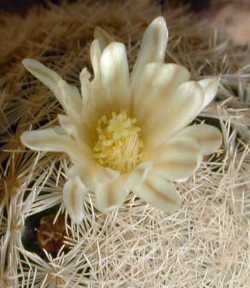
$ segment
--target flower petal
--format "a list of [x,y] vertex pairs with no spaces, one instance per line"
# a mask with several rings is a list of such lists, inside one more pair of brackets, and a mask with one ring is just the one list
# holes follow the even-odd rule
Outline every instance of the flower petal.
[[93,117],[93,115],[99,115],[108,113],[109,111],[110,106],[107,105],[107,97],[106,92],[103,87],[101,79],[101,72],[100,61],[102,53],[101,42],[97,39],[95,39],[92,43],[90,49],[90,53],[91,61],[94,72],[94,78],[90,83],[90,88],[91,96],[88,100],[88,108],[83,112],[90,111],[91,109],[91,113],[88,113],[88,116]]
[[[158,111],[162,106],[162,101],[167,105],[166,101],[171,99],[172,94],[173,94],[179,85],[189,80],[190,74],[187,69],[183,66],[175,64],[150,63],[145,66],[143,70],[142,75],[140,79],[134,88],[133,95],[133,109],[138,118],[145,122],[148,118],[150,122],[150,117],[154,117],[155,111]],[[150,113],[151,111],[151,115],[147,115]]]
[[219,80],[217,79],[205,79],[198,82],[201,87],[203,88],[204,92],[204,99],[203,104],[201,110],[203,110],[206,106],[210,104],[216,95],[218,90]]
[[203,155],[207,155],[216,152],[221,145],[222,143],[222,137],[221,133],[218,128],[209,125],[203,124],[199,125],[195,125],[184,128],[178,135],[181,137],[185,137],[193,139],[199,144],[201,152]]
[[144,161],[144,162],[137,166],[131,173],[128,178],[127,185],[128,188],[129,186],[129,190],[133,190],[134,187],[142,183],[146,178],[149,172],[151,171],[152,167],[152,161]]
[[64,129],[67,134],[74,137],[75,139],[78,135],[77,127],[78,123],[75,123],[70,117],[66,115],[58,114],[58,120],[62,129]]
[[99,40],[100,45],[101,49],[102,52],[108,44],[112,42],[115,42],[115,40],[113,36],[103,29],[99,27],[96,27],[94,31],[94,38]]
[[80,74],[80,75],[81,91],[82,99],[84,108],[87,104],[90,99],[91,95],[90,80],[91,75],[87,69],[88,68],[83,68]]
[[127,177],[123,175],[124,176],[119,176],[115,179],[111,181],[101,182],[99,182],[96,186],[96,208],[103,212],[107,212],[115,208],[117,208],[121,206],[121,205],[125,200],[129,192],[129,190],[126,184],[128,178]]
[[39,130],[31,131],[24,132],[21,137],[22,143],[28,147],[36,151],[44,151],[65,152],[70,156],[71,160],[75,165],[74,171],[77,171],[79,177],[92,188],[95,187],[96,175],[104,175],[104,173],[107,178],[109,176],[107,172],[102,168],[97,166],[92,156],[91,151],[87,145],[83,141],[79,143],[73,140],[69,135],[65,134],[61,127],[55,128],[43,129]]
[[50,69],[41,63],[35,60],[31,59],[24,59],[22,63],[27,70],[34,76],[38,79],[52,91],[67,113],[71,114],[73,117],[80,112],[81,106],[81,98],[77,88],[74,86],[69,84],[65,81],[54,71]]
[[[89,111],[84,111],[86,112],[83,116],[82,114],[80,121],[77,121],[71,117],[66,115],[63,115],[59,114],[58,117],[59,122],[61,127],[67,135],[72,136],[71,140],[72,139],[73,139],[80,144],[78,145],[86,148],[89,147],[93,146],[92,137],[93,133],[93,129],[91,125],[96,122],[94,118],[94,112],[90,115],[89,115],[92,110]],[[90,147],[89,150],[91,150]],[[76,149],[76,144],[75,147]]]
[[168,32],[165,20],[163,17],[159,17],[153,20],[146,30],[143,37],[141,47],[137,57],[137,59],[134,65],[132,75],[132,82],[133,84],[137,81],[141,74],[142,70],[147,63],[154,62],[160,62],[160,63],[164,61],[166,48],[168,39]]
[[33,150],[38,151],[64,152],[68,154],[73,162],[77,163],[81,163],[83,162],[90,166],[93,161],[90,156],[90,152],[88,146],[84,142],[78,143],[72,139],[69,135],[65,134],[65,130],[60,127],[54,127],[56,128],[51,128],[24,132],[21,136],[21,140],[23,144]]
[[84,200],[88,191],[84,184],[82,182],[79,177],[75,177],[74,179],[69,179],[64,186],[63,193],[63,200],[66,210],[70,216],[72,221],[77,224],[80,224],[84,216],[84,212],[83,207]]
[[87,157],[84,161],[75,161],[75,163],[67,172],[68,177],[72,179],[78,176],[81,180],[86,186],[91,191],[96,191],[96,187],[98,183],[111,182],[115,179],[120,175],[119,172],[99,166],[94,161],[90,161]]
[[45,151],[64,152],[69,149],[73,142],[68,135],[66,135],[61,127],[54,127],[56,128],[51,128],[24,132],[21,136],[21,140],[23,144],[33,150],[38,151]]
[[180,130],[188,124],[199,114],[203,101],[204,93],[202,89],[198,83],[193,81],[189,81],[184,83],[180,85],[173,95],[166,100],[166,105],[163,101],[162,108],[154,114],[155,118],[151,117],[151,122],[149,122],[145,125],[146,141],[145,139],[146,144],[154,145],[156,146],[166,141],[170,136],[174,134]]
[[129,102],[129,74],[128,65],[125,46],[121,43],[113,42],[106,47],[103,52],[100,60],[100,64],[101,74],[103,86],[106,92],[108,103],[112,104],[113,107],[123,109],[127,109]]
[[158,147],[152,151],[149,157],[155,160],[155,165],[154,163],[153,169],[157,175],[159,175],[168,180],[182,180],[187,178],[191,176],[199,165],[202,159],[199,145],[193,140],[189,138],[181,138],[177,137],[167,144],[162,144]]
[[96,39],[91,43],[90,50],[90,54],[91,62],[94,72],[95,79],[100,77],[100,60],[102,52],[100,41],[97,39]]
[[24,59],[22,62],[25,68],[34,76],[38,79],[51,90],[54,92],[57,90],[57,83],[63,79],[54,71],[50,69],[38,61],[33,59]]
[[150,204],[167,212],[171,212],[179,208],[181,204],[181,200],[179,195],[176,190],[173,184],[160,177],[155,174],[150,174],[142,184],[135,187],[133,191],[137,195]]
[[62,104],[63,107],[66,113],[72,117],[72,118],[79,119],[82,109],[82,99],[79,93],[78,88],[74,86],[69,84],[66,81],[62,80],[58,83],[58,98]]

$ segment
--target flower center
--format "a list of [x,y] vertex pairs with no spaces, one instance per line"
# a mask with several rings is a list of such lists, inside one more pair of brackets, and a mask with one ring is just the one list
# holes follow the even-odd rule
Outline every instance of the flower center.
[[97,135],[97,139],[93,149],[95,159],[102,166],[111,168],[120,172],[125,173],[129,172],[135,168],[135,166],[139,164],[142,158],[143,142],[140,135],[141,130],[137,124],[137,120],[133,118],[129,118],[126,112],[116,113],[112,112],[111,116],[104,115],[98,120],[96,129]]

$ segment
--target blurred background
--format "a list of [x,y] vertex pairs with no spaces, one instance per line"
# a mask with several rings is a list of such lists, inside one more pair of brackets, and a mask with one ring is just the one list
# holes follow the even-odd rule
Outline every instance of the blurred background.
[[[35,6],[45,6],[49,5],[49,2],[57,5],[61,3],[67,1],[53,0],[48,1],[44,0],[0,0],[0,8],[2,11],[13,12],[20,12],[27,11],[30,7]],[[194,11],[200,11],[204,9],[208,9],[211,1],[209,0],[176,0],[154,0],[159,3],[159,5],[165,6],[169,4],[180,4],[180,3],[188,6]],[[76,2],[76,0],[69,0],[66,2]]]
[[[247,45],[250,41],[250,0],[149,0],[152,4],[156,4],[162,11],[172,7],[184,7],[188,13],[194,13],[194,21],[201,21],[206,22],[206,25],[215,27],[236,45]],[[35,7],[48,7],[52,5],[61,5],[65,3],[84,2],[93,3],[93,0],[88,1],[82,0],[0,0],[0,13],[5,12],[24,15],[31,9]],[[115,0],[95,0],[94,2],[99,2],[101,5]],[[118,2],[124,3],[124,0],[116,0]],[[131,0],[127,0],[128,3]]]

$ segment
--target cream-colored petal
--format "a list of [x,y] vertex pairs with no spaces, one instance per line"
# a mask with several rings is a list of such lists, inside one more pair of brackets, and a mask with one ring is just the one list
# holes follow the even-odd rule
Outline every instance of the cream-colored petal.
[[82,109],[78,123],[76,123],[78,128],[78,133],[79,137],[83,138],[85,142],[91,145],[94,127],[97,121],[100,114],[100,110],[103,110],[103,107],[105,107],[105,103],[103,95],[102,87],[100,79],[100,75],[96,78],[90,81],[90,75],[87,69],[85,67],[80,74],[81,89],[82,101]]
[[107,212],[113,209],[121,206],[129,192],[136,186],[141,184],[146,178],[153,164],[148,161],[148,162],[143,163],[137,167],[135,169],[132,173],[128,174],[124,174],[122,175],[118,172],[111,169],[103,168],[96,170],[95,178],[94,191],[96,191],[96,199],[97,207],[100,211]]
[[81,98],[77,88],[74,86],[69,84],[65,81],[54,71],[50,69],[41,63],[35,60],[31,59],[24,59],[22,63],[27,70],[34,76],[38,79],[52,91],[67,113],[71,114],[74,118],[80,111],[81,107]]
[[101,55],[100,64],[101,75],[103,86],[105,90],[108,103],[114,107],[114,108],[127,109],[130,101],[129,96],[129,74],[128,65],[125,46],[121,43],[113,42],[106,47]]
[[68,135],[66,135],[62,128],[58,127],[54,127],[56,128],[51,128],[24,132],[21,136],[21,140],[23,144],[33,150],[38,151],[45,151],[64,152],[66,151],[72,146],[73,142]]
[[86,161],[76,162],[76,160],[74,164],[67,172],[67,176],[68,174],[69,179],[73,179],[77,177],[79,177],[79,178],[83,184],[87,187],[89,191],[94,191],[96,186],[96,179],[99,172],[98,170],[98,166],[93,162],[89,161],[89,159],[86,159]]
[[128,186],[129,190],[133,190],[134,187],[141,184],[146,178],[148,174],[149,174],[151,170],[153,165],[152,161],[145,161],[136,167],[131,173],[128,178],[127,184],[127,188]]
[[93,114],[99,115],[104,114],[109,112],[110,105],[107,105],[108,102],[107,99],[106,91],[104,90],[103,85],[101,79],[101,74],[100,61],[102,53],[101,44],[99,40],[95,39],[92,43],[90,49],[90,53],[91,61],[94,72],[94,78],[90,83],[90,90],[91,96],[88,102],[88,108],[84,110],[90,111],[89,110],[91,109],[94,113],[87,113],[93,118]]
[[56,94],[57,92],[58,87],[57,86],[58,82],[62,80],[62,79],[56,72],[49,68],[44,65],[38,61],[33,59],[27,59],[29,58],[25,59],[22,62],[25,68],[34,76],[38,79],[51,90]]
[[201,87],[203,88],[204,92],[204,99],[203,104],[201,110],[203,110],[206,106],[210,104],[216,95],[218,90],[219,80],[220,79],[205,79],[198,82]]
[[184,137],[193,139],[199,144],[201,152],[203,155],[207,155],[216,152],[221,145],[222,143],[222,135],[218,128],[209,125],[203,124],[199,125],[195,125],[184,128],[183,130],[178,133],[179,137]]
[[[88,116],[86,119],[89,119],[89,115],[91,117],[100,117],[104,114],[106,114],[112,110],[112,109],[111,105],[108,105],[107,95],[106,92],[103,87],[102,82],[100,77],[97,77],[91,81],[90,86],[91,94],[90,101],[88,101],[87,109],[84,109],[83,113],[83,117],[86,113],[86,111],[89,111]],[[95,123],[98,119],[94,119],[96,120]],[[91,121],[93,124],[92,120]]]
[[90,50],[90,54],[91,62],[94,72],[94,74],[95,78],[100,78],[100,60],[102,52],[100,41],[97,39],[96,39],[91,43]]
[[69,116],[65,115],[58,115],[58,118],[60,125],[65,132],[65,133],[69,135],[73,138],[75,142],[79,143],[79,146],[84,146],[84,147],[88,146],[91,147],[93,142],[91,141],[93,140],[91,131],[90,126],[92,124],[96,122],[91,122],[93,119],[93,112],[92,115],[89,115],[88,111],[86,111],[86,115],[82,115],[82,117],[77,121]]
[[21,140],[23,144],[33,150],[38,151],[64,152],[68,154],[74,163],[85,163],[85,165],[92,165],[93,161],[94,161],[91,157],[90,150],[87,145],[83,142],[79,143],[73,140],[70,136],[66,134],[63,128],[59,127],[54,127],[56,128],[51,128],[24,132],[21,136]]
[[84,108],[88,105],[87,104],[90,100],[91,95],[90,80],[91,75],[90,74],[87,68],[83,68],[80,74],[80,75],[81,91],[82,100]]
[[[189,80],[190,74],[188,70],[183,66],[175,64],[150,63],[150,64],[145,65],[140,79],[136,84],[134,88],[133,95],[133,110],[137,117],[144,122],[148,120],[150,121],[152,117],[155,117],[155,112],[162,108],[162,101],[166,106],[168,100],[171,101],[171,97],[179,85]],[[154,111],[152,111],[152,107],[154,107]],[[147,115],[151,112],[152,115]]]
[[58,98],[62,104],[63,107],[66,113],[75,119],[79,119],[81,114],[82,108],[82,99],[77,87],[74,86],[69,84],[66,81],[62,80],[58,82]]
[[99,182],[96,186],[96,208],[103,212],[107,212],[115,208],[117,208],[121,206],[127,196],[129,192],[129,190],[126,184],[128,177],[124,175],[122,175],[118,177],[111,181]]
[[151,62],[160,62],[160,63],[164,61],[166,48],[168,39],[168,31],[164,17],[159,17],[152,21],[152,22],[148,27],[145,32],[143,37],[141,46],[138,54],[137,59],[134,65],[131,78],[133,85],[138,80],[145,65]]
[[63,200],[65,208],[71,219],[75,224],[80,224],[83,219],[84,215],[83,204],[88,191],[87,187],[83,184],[79,177],[73,177],[75,178],[68,180],[64,186],[63,193]]
[[99,27],[96,27],[94,31],[94,38],[99,40],[100,45],[101,49],[102,52],[104,50],[106,46],[112,42],[115,42],[115,40],[114,36],[113,36],[103,29]]
[[[99,187],[100,183],[110,183],[114,181],[116,179],[120,177],[120,172],[107,168],[105,168],[99,165],[95,165],[91,172],[87,165],[86,168],[88,170],[87,173],[85,172],[82,173],[82,179],[84,179],[84,182],[89,183],[92,191],[97,191],[97,187]],[[90,179],[91,181],[91,182],[89,181]]]
[[177,132],[190,123],[198,114],[200,110],[203,103],[204,93],[202,89],[198,83],[193,81],[189,81],[184,83],[179,86],[175,92],[170,98],[166,100],[166,105],[163,100],[161,110],[160,108],[157,112],[152,105],[152,116],[154,112],[154,117],[144,125],[146,144],[152,146],[156,146],[164,142],[166,142],[169,137]]
[[68,135],[74,136],[76,138],[78,134],[77,129],[77,127],[75,123],[70,117],[66,115],[58,114],[58,118],[60,125],[65,131]]
[[168,180],[180,180],[185,179],[191,176],[199,165],[200,165],[202,157],[199,145],[193,139],[187,138],[181,138],[177,137],[166,144],[162,144],[151,152],[148,156],[150,160],[155,160],[153,168],[156,174],[160,175],[164,178]]
[[163,178],[153,173],[150,173],[142,184],[135,187],[133,191],[137,195],[148,203],[167,212],[172,212],[177,209],[181,206],[181,200],[179,195],[176,190],[174,185]]
[[[94,188],[97,176],[97,175],[105,175],[109,179],[110,177],[106,171],[106,173],[102,172],[103,168],[99,167],[96,163],[92,156],[91,148],[82,141],[74,141],[69,135],[65,134],[65,130],[59,126],[55,128],[43,129],[34,131],[30,131],[24,132],[21,136],[21,140],[23,144],[32,149],[36,151],[45,151],[64,152],[68,154],[71,160],[75,165],[74,167],[77,167],[77,172],[89,187]],[[71,133],[68,130],[67,133]],[[103,176],[102,179],[106,179]]]

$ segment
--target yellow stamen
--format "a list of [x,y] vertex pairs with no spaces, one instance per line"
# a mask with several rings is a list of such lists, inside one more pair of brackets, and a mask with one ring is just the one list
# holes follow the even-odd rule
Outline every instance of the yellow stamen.
[[97,123],[96,131],[97,135],[97,139],[93,149],[95,159],[102,166],[111,168],[120,172],[125,173],[129,172],[135,168],[135,166],[139,164],[142,158],[143,143],[140,135],[141,130],[136,123],[136,119],[129,118],[126,112],[117,113],[113,112],[110,116],[105,115],[100,118]]

